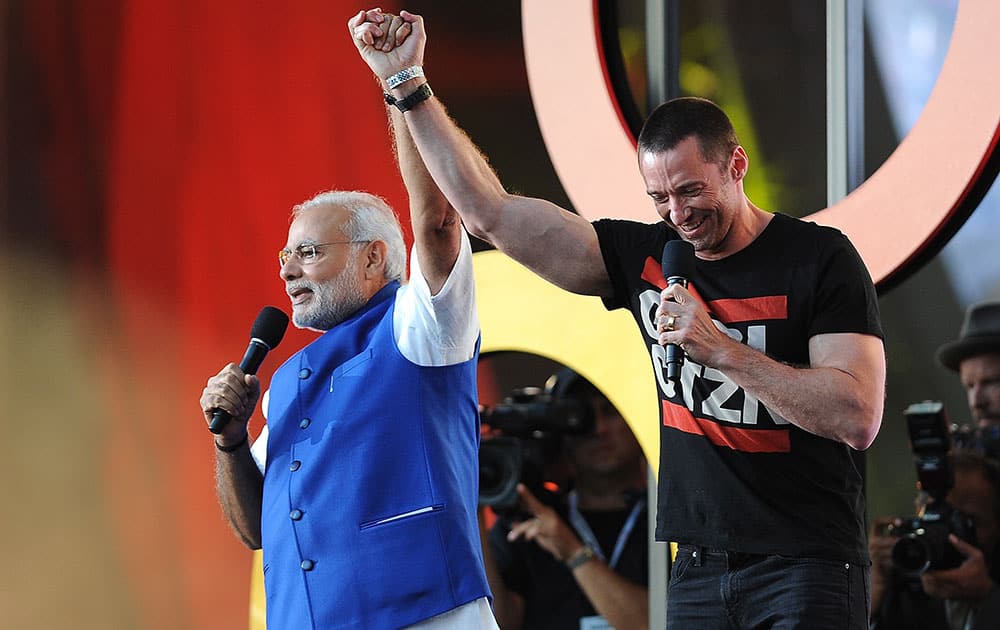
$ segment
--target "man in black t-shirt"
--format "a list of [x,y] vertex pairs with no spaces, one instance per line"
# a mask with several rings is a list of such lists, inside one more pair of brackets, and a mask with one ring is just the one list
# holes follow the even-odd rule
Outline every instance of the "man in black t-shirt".
[[[885,358],[876,295],[870,275],[848,239],[836,230],[765,211],[751,203],[742,186],[751,162],[724,112],[706,99],[676,98],[653,110],[637,142],[639,170],[662,223],[651,225],[628,221],[590,221],[546,201],[507,193],[479,151],[425,86],[433,72],[423,67],[426,34],[421,16],[404,12],[406,39],[392,50],[364,57],[378,76],[408,76],[389,95],[406,106],[405,121],[434,180],[460,214],[468,230],[559,287],[575,293],[602,297],[607,307],[632,311],[657,379],[662,419],[656,538],[680,544],[669,583],[667,622],[671,628],[789,627],[864,628],[867,624],[869,575],[861,476],[854,453],[872,444],[881,423],[885,388]],[[659,263],[666,241],[679,239],[694,245],[695,257],[689,288],[666,282]],[[673,381],[664,368],[668,345],[683,349],[684,367]]]
[[552,377],[559,380],[547,388],[558,398],[571,397],[590,407],[594,415],[594,431],[582,436],[563,436],[561,454],[566,460],[571,489],[567,495],[564,489],[544,504],[523,486],[518,487],[522,509],[529,518],[500,517],[490,530],[484,552],[496,619],[504,630],[579,630],[583,628],[617,628],[640,629],[648,627],[648,536],[646,498],[646,463],[642,450],[624,418],[596,387],[567,368]]

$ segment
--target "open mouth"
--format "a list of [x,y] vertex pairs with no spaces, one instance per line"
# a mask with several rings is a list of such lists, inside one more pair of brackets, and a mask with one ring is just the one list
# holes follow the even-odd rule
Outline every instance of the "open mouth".
[[295,287],[287,289],[287,292],[291,300],[292,306],[300,305],[309,299],[313,292],[312,290],[306,287]]
[[689,224],[679,225],[678,227],[680,231],[687,235],[691,234],[697,231],[705,223],[707,219],[703,217],[701,220],[696,223],[692,224],[688,223]]

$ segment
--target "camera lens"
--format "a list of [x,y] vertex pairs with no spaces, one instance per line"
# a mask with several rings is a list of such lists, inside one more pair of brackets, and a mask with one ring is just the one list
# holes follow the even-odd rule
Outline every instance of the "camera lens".
[[913,534],[907,534],[895,543],[892,550],[892,561],[899,570],[910,575],[918,575],[922,573],[929,567],[931,555],[925,541]]
[[479,504],[498,508],[512,508],[518,504],[516,486],[521,476],[522,462],[522,452],[516,441],[508,438],[496,438],[481,442],[479,454]]

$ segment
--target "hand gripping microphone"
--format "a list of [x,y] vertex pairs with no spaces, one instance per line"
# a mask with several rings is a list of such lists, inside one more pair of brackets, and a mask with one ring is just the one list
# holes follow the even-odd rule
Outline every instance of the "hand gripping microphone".
[[[255,374],[267,353],[278,345],[283,337],[289,322],[287,314],[274,306],[265,306],[258,315],[252,326],[250,334],[251,338],[244,356],[239,365],[240,369],[246,374]],[[216,410],[209,425],[209,430],[215,434],[219,434],[231,418],[229,414],[222,410]]]
[[[688,279],[694,272],[695,257],[693,244],[677,239],[667,241],[663,250],[661,262],[663,275],[667,282],[667,287],[678,284],[686,288],[688,284]],[[667,379],[675,381],[679,378],[684,359],[684,352],[677,344],[667,344],[666,349]]]

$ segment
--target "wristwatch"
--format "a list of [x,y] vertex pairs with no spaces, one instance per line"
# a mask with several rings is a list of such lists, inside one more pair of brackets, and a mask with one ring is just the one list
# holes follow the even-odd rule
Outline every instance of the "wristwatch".
[[424,83],[412,93],[401,99],[397,99],[390,94],[386,93],[384,95],[385,102],[389,105],[394,105],[401,112],[406,112],[415,106],[415,105],[427,99],[434,94],[428,83]]
[[571,572],[596,557],[594,550],[588,545],[584,545],[564,562]]

